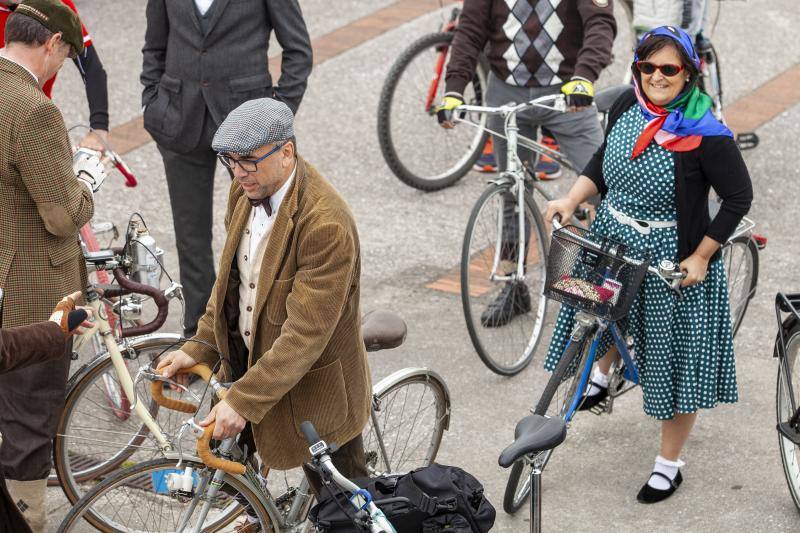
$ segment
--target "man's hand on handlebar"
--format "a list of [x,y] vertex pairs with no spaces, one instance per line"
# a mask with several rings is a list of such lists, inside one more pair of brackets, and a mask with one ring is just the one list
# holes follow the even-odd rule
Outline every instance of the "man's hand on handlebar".
[[182,385],[187,386],[189,382],[189,374],[184,373],[178,374],[180,370],[192,367],[198,363],[190,356],[179,349],[166,354],[159,362],[156,368],[161,371],[163,377],[172,379]]
[[580,111],[592,105],[594,98],[594,87],[592,82],[581,77],[573,76],[571,80],[563,85],[561,90],[566,96],[566,102],[569,112]]
[[205,427],[215,422],[214,432],[212,438],[219,440],[233,437],[242,432],[246,424],[246,419],[240,416],[224,399],[214,406],[205,419],[199,422],[199,425]]
[[453,120],[453,110],[464,104],[463,98],[456,95],[449,95],[444,97],[441,103],[436,107],[437,119],[439,123],[443,128],[448,129],[454,128],[456,123]]

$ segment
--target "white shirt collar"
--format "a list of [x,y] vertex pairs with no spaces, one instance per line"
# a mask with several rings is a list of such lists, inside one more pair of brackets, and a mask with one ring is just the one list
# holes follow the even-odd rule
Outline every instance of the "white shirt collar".
[[295,159],[295,164],[293,169],[289,177],[286,182],[282,185],[280,189],[273,194],[270,198],[270,205],[272,209],[273,216],[275,216],[277,213],[281,203],[294,179],[297,167],[297,162]]
[[1,51],[0,49],[0,56],[9,61],[16,64],[24,69],[29,72],[32,77],[33,77],[37,84],[39,84],[39,80],[37,76],[26,66],[6,56],[5,51],[3,48]]

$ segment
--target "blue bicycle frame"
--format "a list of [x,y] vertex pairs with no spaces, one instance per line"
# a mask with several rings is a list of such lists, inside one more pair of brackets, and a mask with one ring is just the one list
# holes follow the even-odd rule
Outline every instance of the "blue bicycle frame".
[[[589,354],[584,363],[583,369],[575,369],[581,372],[580,381],[567,411],[563,417],[569,423],[583,400],[602,335],[607,330],[611,333],[614,343],[617,348],[625,366],[624,378],[637,386],[639,382],[639,376],[637,367],[616,324],[594,317],[598,324],[598,328],[592,339]],[[564,351],[564,354],[573,342],[585,342],[589,332],[588,328],[583,330],[576,341],[571,336]],[[585,329],[585,326],[578,326]]]

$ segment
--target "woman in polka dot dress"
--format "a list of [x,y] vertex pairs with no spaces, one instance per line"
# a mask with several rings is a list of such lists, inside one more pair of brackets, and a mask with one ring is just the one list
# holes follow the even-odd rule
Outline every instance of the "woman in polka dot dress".
[[[643,503],[653,503],[669,497],[682,482],[680,454],[701,408],[710,409],[721,403],[734,403],[738,400],[727,284],[719,250],[751,206],[752,190],[749,175],[730,131],[711,115],[711,99],[699,89],[699,60],[688,35],[678,28],[660,27],[642,36],[633,65],[634,87],[619,98],[610,112],[606,139],[567,196],[548,205],[547,220],[558,214],[567,221],[578,205],[599,192],[604,196],[591,230],[651,254],[654,265],[664,258],[679,263],[686,276],[681,300],[660,280],[647,275],[627,317],[618,324],[632,338],[640,373],[645,413],[662,421],[661,444],[653,471],[636,498]],[[592,375],[592,383],[582,410],[598,404],[607,396],[608,372],[618,354],[609,337],[603,340],[600,359]],[[544,367],[554,370],[573,327],[575,310],[562,305]],[[710,187],[723,201],[719,214],[710,221],[707,200]]]

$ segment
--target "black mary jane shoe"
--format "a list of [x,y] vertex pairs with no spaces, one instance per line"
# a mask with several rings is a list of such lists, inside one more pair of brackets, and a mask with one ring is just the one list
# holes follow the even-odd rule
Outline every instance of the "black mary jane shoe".
[[580,405],[577,410],[580,411],[584,411],[589,410],[594,407],[598,405],[605,400],[608,396],[608,387],[604,387],[598,384],[593,381],[590,381],[590,386],[593,385],[601,390],[596,394],[586,397]]
[[673,494],[682,482],[682,475],[679,469],[674,481],[661,472],[652,472],[651,476],[655,475],[661,477],[670,483],[670,488],[662,490],[653,488],[647,483],[642,487],[637,496],[637,501],[641,503],[648,504],[656,503],[665,500]]

